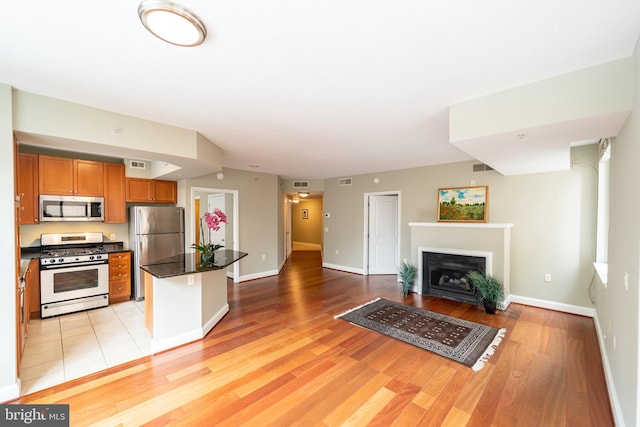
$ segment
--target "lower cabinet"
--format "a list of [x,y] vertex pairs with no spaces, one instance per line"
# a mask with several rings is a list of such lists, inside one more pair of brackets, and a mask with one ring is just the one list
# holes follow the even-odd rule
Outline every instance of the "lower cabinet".
[[109,303],[114,303],[126,301],[130,300],[131,290],[131,256],[130,252],[115,252],[109,254]]
[[40,311],[41,307],[40,296],[40,269],[39,258],[34,258],[29,262],[28,270],[25,276],[25,314],[27,317],[27,324],[30,319],[35,318],[40,318]]

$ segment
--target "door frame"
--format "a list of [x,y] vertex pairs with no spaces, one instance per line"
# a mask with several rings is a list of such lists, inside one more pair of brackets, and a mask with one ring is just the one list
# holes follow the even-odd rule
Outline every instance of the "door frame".
[[[196,192],[202,193],[217,194],[221,193],[230,194],[233,196],[233,212],[232,219],[233,241],[233,250],[239,251],[239,191],[237,190],[222,189],[206,187],[191,187],[190,196],[191,216],[195,211],[195,202]],[[236,262],[232,264],[233,270],[232,278],[234,283],[239,283],[240,279],[239,264],[240,263]],[[185,222],[192,223],[192,218],[185,218]],[[198,231],[192,230],[192,232],[200,232]]]
[[397,196],[397,216],[398,220],[397,225],[397,257],[398,265],[400,265],[401,239],[401,191],[397,190],[398,191],[369,192],[364,192],[364,219],[363,248],[363,270],[364,275],[369,275],[369,237],[370,227],[369,223],[370,207],[369,201],[371,196]]

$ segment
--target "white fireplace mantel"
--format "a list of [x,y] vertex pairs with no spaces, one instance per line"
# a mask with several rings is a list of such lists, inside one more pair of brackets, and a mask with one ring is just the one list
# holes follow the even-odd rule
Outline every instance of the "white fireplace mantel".
[[468,228],[491,229],[502,229],[513,228],[513,223],[466,223],[444,222],[410,222],[408,225],[411,227],[427,227],[450,228]]
[[[421,265],[420,258],[425,248],[438,248],[444,250],[451,249],[451,253],[460,252],[479,251],[493,254],[489,258],[492,264],[487,269],[493,272],[494,276],[503,282],[507,299],[501,305],[508,306],[508,296],[510,292],[510,273],[511,229],[515,226],[511,223],[462,223],[440,222],[409,222],[411,233],[411,248],[412,260],[417,265]],[[415,291],[421,292],[422,286],[422,272],[418,271]]]

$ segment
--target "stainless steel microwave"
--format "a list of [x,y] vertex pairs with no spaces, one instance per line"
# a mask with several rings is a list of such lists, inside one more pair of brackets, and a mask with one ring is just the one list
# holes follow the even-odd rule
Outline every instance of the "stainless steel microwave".
[[41,222],[48,221],[104,221],[104,197],[98,197],[68,196],[50,195],[39,195],[39,216]]

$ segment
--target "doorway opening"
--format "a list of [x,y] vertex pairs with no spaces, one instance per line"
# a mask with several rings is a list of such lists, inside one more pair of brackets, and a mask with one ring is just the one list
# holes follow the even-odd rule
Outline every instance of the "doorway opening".
[[285,222],[287,259],[293,251],[318,251],[322,252],[323,238],[323,193],[319,192],[317,193],[310,193],[305,197],[299,197],[297,193],[286,194]]
[[364,211],[365,215],[364,222],[365,226],[364,235],[364,264],[363,269],[365,275],[374,274],[398,274],[400,250],[400,230],[401,206],[400,199],[401,195],[399,191],[391,192],[364,193],[364,200],[365,206]]
[[[199,187],[191,187],[191,218],[185,218],[185,224],[188,224],[187,230],[191,230],[188,235],[194,243],[200,242],[221,244],[227,249],[239,250],[239,210],[238,191],[234,190]],[[216,208],[220,209],[226,214],[229,223],[223,226],[217,231],[209,229],[203,222],[204,213],[208,211],[211,212]],[[234,283],[239,283],[240,279],[239,263],[234,263],[227,269],[227,276],[232,278]]]

